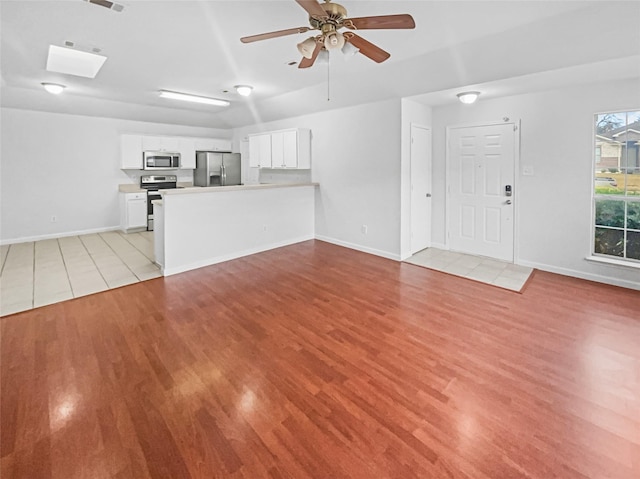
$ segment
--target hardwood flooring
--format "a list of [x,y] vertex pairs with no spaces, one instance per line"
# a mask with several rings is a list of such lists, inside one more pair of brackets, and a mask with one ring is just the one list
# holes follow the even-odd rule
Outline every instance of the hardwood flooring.
[[640,477],[640,292],[536,271],[521,294],[408,264],[399,263],[314,240],[166,278],[155,279],[9,316],[1,319],[1,478],[303,478],[632,479]]

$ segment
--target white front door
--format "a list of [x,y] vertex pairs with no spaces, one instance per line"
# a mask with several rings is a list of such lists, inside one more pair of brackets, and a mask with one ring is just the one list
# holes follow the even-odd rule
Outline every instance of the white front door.
[[[514,213],[515,127],[513,123],[483,126],[449,128],[448,163],[449,219],[448,223],[450,250],[479,255],[512,262],[514,254]],[[508,196],[507,189],[511,190],[513,196]]]
[[411,185],[411,255],[430,246],[431,224],[431,134],[429,129],[413,125],[411,125],[411,147],[410,151]]

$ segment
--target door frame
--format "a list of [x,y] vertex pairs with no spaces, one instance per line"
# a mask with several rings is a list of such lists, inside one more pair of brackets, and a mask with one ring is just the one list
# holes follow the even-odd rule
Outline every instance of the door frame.
[[450,148],[450,134],[451,130],[456,129],[491,126],[495,126],[507,124],[513,125],[514,131],[514,159],[513,198],[514,204],[513,215],[514,219],[513,224],[513,254],[512,263],[519,264],[519,243],[518,239],[519,223],[519,199],[520,195],[519,188],[520,158],[520,141],[521,119],[510,119],[505,116],[502,120],[474,123],[467,123],[447,126],[445,133],[445,161],[446,165],[445,180],[445,246],[448,251],[451,247],[450,234],[450,183],[451,179],[450,166],[451,163],[450,158],[451,153]]
[[[409,166],[409,179],[410,197],[409,195],[410,214],[409,249],[410,255],[414,254],[412,250],[413,224],[413,193],[412,189],[413,183],[413,143],[412,138],[413,128],[419,128],[427,131],[430,147],[427,158],[429,173],[429,188],[431,195],[433,191],[433,136],[431,127],[423,124],[411,122],[410,125],[410,143]],[[433,204],[431,204],[430,220],[428,240],[428,247],[432,247]]]

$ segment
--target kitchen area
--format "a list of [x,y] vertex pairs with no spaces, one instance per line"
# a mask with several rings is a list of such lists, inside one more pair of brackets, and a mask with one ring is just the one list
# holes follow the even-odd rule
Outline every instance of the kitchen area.
[[240,144],[242,152],[232,152],[230,140],[177,137],[150,137],[128,134],[121,135],[121,168],[134,178],[140,172],[139,183],[119,184],[121,230],[125,233],[153,231],[155,261],[164,276],[314,238],[314,213],[315,185],[309,181],[277,181],[273,183],[260,182],[261,172],[267,178],[279,177],[278,172],[304,172],[310,179],[311,133],[309,129],[289,129],[252,135]]

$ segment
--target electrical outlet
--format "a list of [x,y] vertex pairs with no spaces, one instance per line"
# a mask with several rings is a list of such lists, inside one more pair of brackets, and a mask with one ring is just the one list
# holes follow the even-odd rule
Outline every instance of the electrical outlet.
[[51,222],[53,223],[57,222],[57,217],[56,215],[52,215],[51,218]]
[[361,233],[365,235],[367,235],[368,229],[367,225],[362,225],[361,228]]

